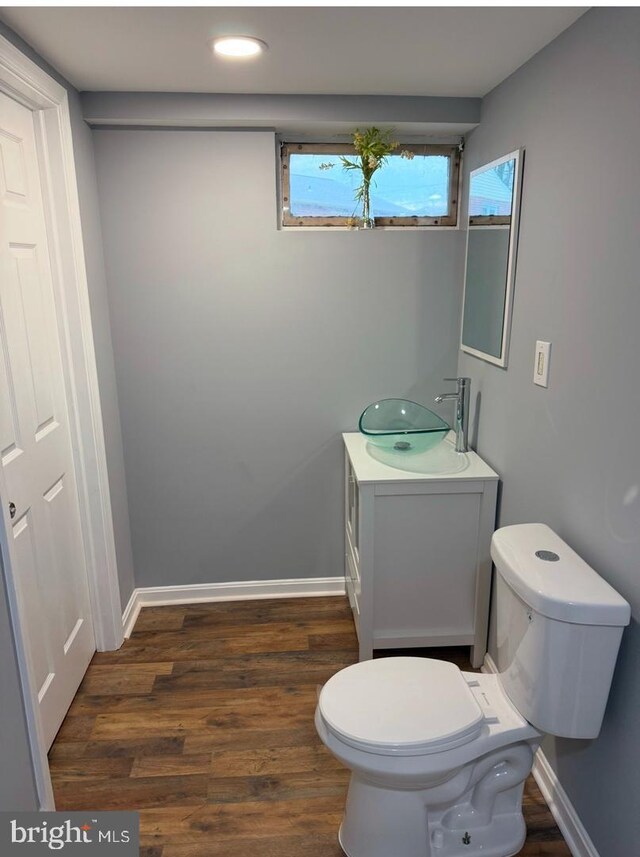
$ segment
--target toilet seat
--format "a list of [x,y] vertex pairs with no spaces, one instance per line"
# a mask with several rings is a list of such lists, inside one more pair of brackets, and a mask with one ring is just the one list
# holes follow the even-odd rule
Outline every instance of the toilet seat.
[[460,670],[453,664],[439,660],[411,657],[393,657],[366,661],[347,667],[336,674],[324,685],[319,698],[318,708],[326,727],[345,743],[358,749],[382,755],[419,755],[442,752],[470,742],[480,733],[485,719],[480,707]]

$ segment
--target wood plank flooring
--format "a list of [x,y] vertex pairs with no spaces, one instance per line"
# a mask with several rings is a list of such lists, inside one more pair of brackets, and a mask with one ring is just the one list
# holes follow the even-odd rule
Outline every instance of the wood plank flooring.
[[[343,857],[336,836],[343,810],[349,773],[326,751],[316,735],[313,719],[318,689],[333,673],[357,660],[356,638],[347,599],[330,597],[222,603],[142,609],[133,634],[119,651],[96,654],[51,750],[50,763],[57,808],[64,810],[139,809],[141,818],[141,856],[148,857]],[[522,857],[572,857],[532,777],[526,786],[525,812],[529,833]],[[429,654],[451,660],[470,670],[465,650],[431,650]]]

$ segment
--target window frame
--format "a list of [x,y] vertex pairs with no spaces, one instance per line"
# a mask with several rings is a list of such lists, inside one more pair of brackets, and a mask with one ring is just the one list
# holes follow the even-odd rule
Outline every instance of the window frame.
[[[281,227],[285,228],[290,227],[317,227],[352,228],[352,217],[338,216],[298,216],[292,215],[289,208],[290,198],[290,155],[303,153],[314,154],[356,156],[353,145],[345,143],[324,143],[282,142],[280,148]],[[450,160],[450,177],[448,193],[448,214],[435,217],[417,216],[395,217],[375,217],[375,227],[399,228],[414,227],[440,227],[455,228],[458,224],[458,205],[461,169],[461,148],[457,143],[435,144],[399,143],[398,152],[407,150],[417,155],[430,155],[447,156]]]
[[512,215],[474,215],[468,217],[468,222],[470,226],[495,226],[510,225],[512,220]]

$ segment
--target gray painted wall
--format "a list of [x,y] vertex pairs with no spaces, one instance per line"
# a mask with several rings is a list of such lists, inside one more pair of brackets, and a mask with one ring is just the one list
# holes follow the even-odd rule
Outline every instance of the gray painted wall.
[[[506,372],[468,356],[460,357],[459,370],[473,378],[472,392],[480,396],[475,447],[503,477],[500,524],[546,521],[631,602],[635,619],[625,634],[603,731],[597,741],[589,742],[547,739],[544,748],[602,857],[628,857],[638,845],[639,823],[640,767],[636,753],[640,742],[640,456],[637,449],[640,402],[637,374],[640,366],[640,241],[640,171],[638,167],[640,68],[640,9],[600,9],[591,11],[488,96],[483,103],[481,126],[469,137],[465,164],[469,171],[520,146],[526,147],[522,213],[509,368]],[[552,341],[549,390],[532,384],[535,339]]]
[[276,163],[274,134],[266,132],[162,131],[94,130],[94,135],[137,586],[341,575],[343,566],[341,431],[356,428],[359,414],[367,404],[385,396],[414,396],[426,402],[443,387],[441,379],[455,370],[462,275],[462,233],[455,231],[420,232],[278,231],[276,211]]
[[105,439],[119,578],[122,604],[126,605],[134,587],[133,563],[120,424],[106,290],[100,219],[98,206],[92,134],[83,117],[79,94],[63,77],[7,26],[0,21],[0,33],[68,90],[74,152],[75,158],[93,330]]

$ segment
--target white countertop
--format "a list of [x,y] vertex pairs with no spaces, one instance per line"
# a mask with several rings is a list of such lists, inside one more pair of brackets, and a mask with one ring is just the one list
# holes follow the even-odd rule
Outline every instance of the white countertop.
[[[452,431],[439,445],[424,453],[406,456],[401,453],[387,452],[368,443],[366,437],[360,432],[343,433],[344,442],[357,480],[360,484],[379,482],[406,482],[461,481],[476,481],[499,480],[498,474],[483,461],[475,452],[455,453],[455,435]],[[403,465],[401,469],[385,462],[396,462]]]

